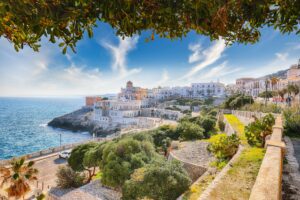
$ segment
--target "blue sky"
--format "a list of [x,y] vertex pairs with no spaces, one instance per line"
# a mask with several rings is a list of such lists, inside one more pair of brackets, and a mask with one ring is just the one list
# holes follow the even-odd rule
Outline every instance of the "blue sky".
[[12,45],[5,38],[0,38],[0,96],[55,96],[90,95],[112,93],[118,92],[121,86],[124,86],[127,80],[133,81],[134,85],[150,88],[160,86],[185,86],[195,82],[219,81],[227,84],[234,83],[236,78],[243,77],[258,77],[284,69],[297,62],[300,57],[300,38],[294,34],[284,35],[270,28],[262,28],[262,36],[259,42],[255,44],[234,44],[230,46],[226,46],[223,40],[211,41],[207,37],[196,34],[192,32],[185,38],[172,41],[155,37],[154,41],[146,42],[145,39],[150,36],[151,32],[143,32],[142,35],[123,40],[115,35],[113,30],[108,24],[99,24],[98,28],[94,28],[94,37],[90,40],[87,36],[77,44],[77,53],[69,52],[64,56],[56,44],[50,44],[44,37],[40,52],[34,52],[27,47],[19,52],[15,52]]

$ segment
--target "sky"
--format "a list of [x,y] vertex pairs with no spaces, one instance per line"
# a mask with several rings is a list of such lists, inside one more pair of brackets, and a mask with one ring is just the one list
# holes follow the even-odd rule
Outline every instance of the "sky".
[[86,36],[77,44],[76,53],[69,50],[65,56],[57,45],[48,42],[47,38],[42,38],[42,47],[39,52],[35,52],[31,49],[26,47],[18,52],[14,51],[13,45],[4,38],[0,38],[0,96],[73,96],[96,95],[117,93],[125,85],[128,80],[132,81],[134,85],[149,88],[160,86],[187,86],[192,83],[218,81],[227,84],[234,83],[236,78],[245,77],[258,77],[289,68],[292,64],[296,64],[300,58],[300,37],[294,34],[284,35],[271,28],[262,28],[260,41],[255,44],[234,44],[227,47],[221,38],[216,41],[210,41],[208,37],[191,32],[183,39],[171,40],[157,37],[152,41],[146,43],[146,38],[151,37],[151,32],[147,31],[129,38],[122,39],[115,35],[115,31],[107,24],[101,23],[94,30],[94,37],[90,39]]

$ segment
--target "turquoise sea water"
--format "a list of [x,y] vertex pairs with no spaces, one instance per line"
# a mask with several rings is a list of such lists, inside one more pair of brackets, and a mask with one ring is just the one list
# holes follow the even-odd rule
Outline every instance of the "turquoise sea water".
[[15,156],[19,156],[51,147],[58,146],[60,145],[60,135],[61,133],[62,144],[77,142],[91,138],[90,134],[86,132],[74,132],[48,127],[47,123],[55,117],[63,115],[80,108],[84,105],[84,98],[70,98],[66,99],[56,98],[0,98],[0,159],[7,159]]

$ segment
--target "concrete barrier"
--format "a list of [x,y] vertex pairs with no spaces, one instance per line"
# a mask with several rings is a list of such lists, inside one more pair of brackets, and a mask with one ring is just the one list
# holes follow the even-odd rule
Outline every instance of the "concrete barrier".
[[283,160],[283,156],[285,145],[282,139],[283,129],[281,116],[277,116],[275,124],[273,127],[273,132],[270,138],[266,143],[266,153],[263,160],[255,183],[251,191],[250,200],[281,200],[282,196],[281,194],[282,188],[282,176]]

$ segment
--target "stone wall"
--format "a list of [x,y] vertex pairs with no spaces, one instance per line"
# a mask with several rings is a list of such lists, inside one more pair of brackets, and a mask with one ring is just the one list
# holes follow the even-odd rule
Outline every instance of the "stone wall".
[[171,151],[169,155],[168,161],[169,160],[173,160],[173,159],[177,160],[182,163],[183,168],[186,170],[189,176],[192,180],[193,182],[195,181],[208,170],[206,169],[208,168],[198,165],[185,161],[182,160],[175,156]]
[[223,122],[225,123],[225,127],[224,131],[227,135],[231,136],[229,135],[235,134],[235,132],[231,125],[230,124],[226,119],[224,116]]
[[266,153],[263,160],[255,183],[251,191],[250,200],[280,200],[282,197],[281,193],[282,189],[282,176],[283,160],[283,156],[285,145],[282,141],[283,128],[282,125],[282,120],[281,116],[277,116],[275,125],[273,127],[273,132],[270,139],[266,143]]
[[0,166],[4,166],[9,164],[12,160],[13,159],[17,159],[23,157],[24,157],[27,159],[37,159],[40,157],[46,156],[50,154],[59,152],[65,150],[70,149],[82,144],[90,142],[95,142],[104,141],[107,139],[103,138],[94,138],[96,139],[87,140],[82,142],[70,144],[63,145],[59,147],[55,147],[46,149],[28,154],[23,155],[19,157],[15,157],[11,159],[4,160],[0,160]]

